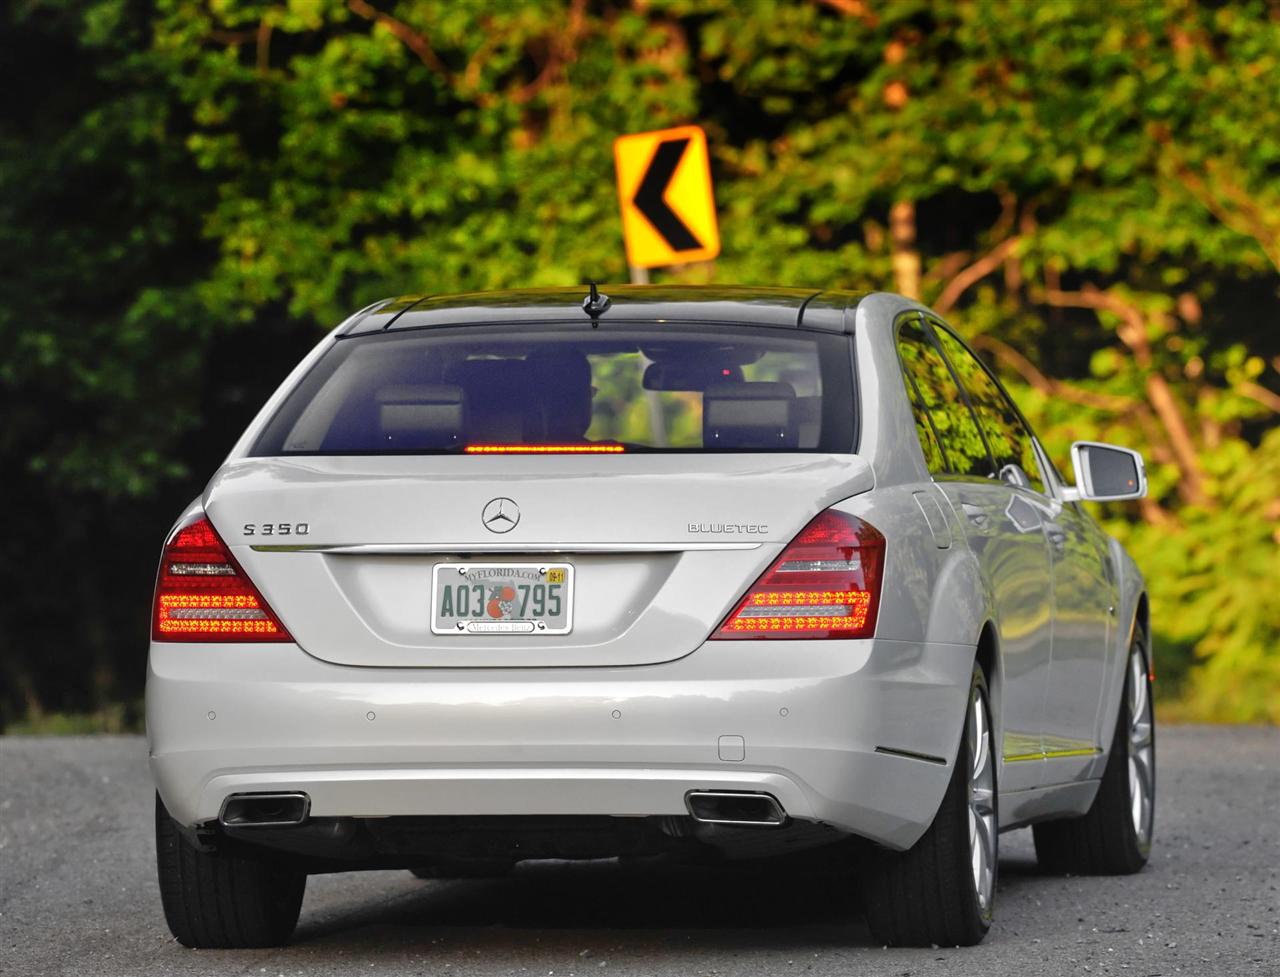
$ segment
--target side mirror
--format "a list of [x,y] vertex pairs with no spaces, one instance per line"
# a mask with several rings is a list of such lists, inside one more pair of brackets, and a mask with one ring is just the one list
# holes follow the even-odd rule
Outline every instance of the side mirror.
[[1079,441],[1073,444],[1071,450],[1072,463],[1076,478],[1076,486],[1064,489],[1066,501],[1116,501],[1143,498],[1147,491],[1147,483],[1142,456],[1136,451],[1103,443]]

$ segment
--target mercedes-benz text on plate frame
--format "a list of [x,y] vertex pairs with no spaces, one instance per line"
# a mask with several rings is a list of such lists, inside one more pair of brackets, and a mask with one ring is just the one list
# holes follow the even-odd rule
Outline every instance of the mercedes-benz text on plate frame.
[[1139,870],[1150,853],[1155,800],[1154,757],[1146,588],[1135,562],[1074,500],[1128,500],[1146,488],[1141,460],[1111,445],[1077,444],[1079,484],[1065,484],[997,377],[937,315],[897,295],[728,287],[611,287],[391,299],[358,312],[322,340],[272,397],[164,540],[153,603],[146,708],[162,901],[170,931],[188,947],[267,946],[291,937],[309,873],[397,867],[435,878],[505,872],[521,860],[654,856],[711,864],[860,840],[876,852],[853,873],[874,939],[897,945],[972,945],[993,925],[999,831],[1033,823],[1038,860],[1050,871],[1082,875]]

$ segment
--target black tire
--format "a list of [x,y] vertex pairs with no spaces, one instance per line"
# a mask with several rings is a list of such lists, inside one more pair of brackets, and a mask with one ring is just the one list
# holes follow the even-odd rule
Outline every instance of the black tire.
[[[1041,870],[1054,874],[1095,875],[1134,874],[1143,868],[1149,857],[1153,832],[1155,797],[1155,726],[1151,717],[1146,634],[1138,627],[1126,663],[1125,679],[1113,740],[1099,790],[1089,811],[1083,816],[1042,822],[1032,826],[1035,848]],[[1149,754],[1147,762],[1136,767],[1149,773],[1149,804],[1136,816],[1131,772],[1131,759],[1141,754],[1142,733],[1135,733],[1133,702],[1147,713]],[[1141,683],[1138,696],[1134,696],[1135,682]],[[1146,830],[1139,831],[1136,822],[1142,820]],[[1141,667],[1135,667],[1134,656],[1140,656]]]
[[161,897],[167,923],[177,941],[191,948],[247,948],[277,946],[289,941],[298,920],[306,882],[306,873],[268,861],[230,852],[202,851],[179,830],[157,795],[155,813],[157,860]]
[[[997,768],[985,675],[975,664],[964,728],[951,779],[932,825],[912,848],[904,852],[880,852],[879,864],[863,878],[868,924],[875,941],[891,946],[970,946],[981,942],[991,926],[998,845],[995,772]],[[981,709],[985,727],[986,763],[990,768],[990,883],[981,899],[972,864],[970,830],[970,790],[975,758],[969,742],[975,707]]]

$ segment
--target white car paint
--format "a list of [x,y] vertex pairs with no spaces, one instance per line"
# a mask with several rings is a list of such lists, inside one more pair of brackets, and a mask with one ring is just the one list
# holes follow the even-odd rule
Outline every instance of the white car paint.
[[[998,745],[1001,828],[1089,809],[1106,760],[1143,583],[1135,564],[1068,497],[1050,471],[1044,494],[995,482],[947,482],[931,479],[919,446],[895,348],[894,323],[922,307],[894,295],[820,299],[806,315],[853,334],[861,424],[857,454],[780,454],[475,457],[252,458],[249,449],[287,394],[345,329],[380,310],[370,306],[321,342],[266,404],[190,511],[202,508],[298,642],[266,645],[151,642],[146,719],[153,774],[167,810],[188,828],[215,820],[227,796],[245,791],[304,791],[314,817],[422,814],[534,814],[681,815],[690,789],[767,791],[793,819],[814,821],[900,849],[910,847],[930,824],[951,775],[983,629],[993,637],[989,679]],[[708,641],[708,636],[746,589],[812,517],[828,506],[864,519],[886,536],[887,556],[876,635],[862,640]],[[425,600],[434,564],[463,553],[479,560],[497,552],[573,562],[579,583],[573,633],[537,643],[508,636],[458,637],[431,634]],[[480,522],[484,505],[499,495],[517,500],[523,517],[512,532],[496,538]],[[306,523],[307,536],[265,538],[242,527]],[[699,524],[768,527],[764,532],[689,532]],[[1015,497],[1033,514],[1031,532],[1009,509]]]

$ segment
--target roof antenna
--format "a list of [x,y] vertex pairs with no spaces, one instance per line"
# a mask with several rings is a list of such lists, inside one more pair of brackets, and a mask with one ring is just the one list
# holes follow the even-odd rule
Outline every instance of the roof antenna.
[[584,311],[592,318],[593,328],[598,328],[598,317],[610,307],[611,301],[608,295],[600,293],[594,280],[588,282],[590,289],[588,297],[583,300],[582,306]]

